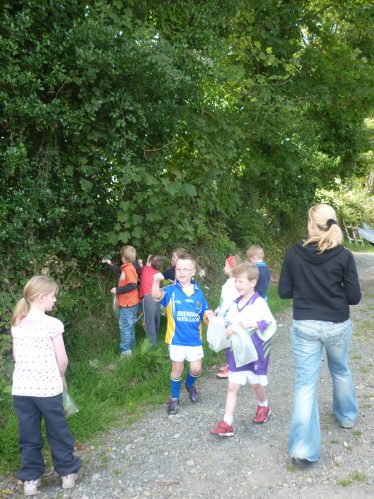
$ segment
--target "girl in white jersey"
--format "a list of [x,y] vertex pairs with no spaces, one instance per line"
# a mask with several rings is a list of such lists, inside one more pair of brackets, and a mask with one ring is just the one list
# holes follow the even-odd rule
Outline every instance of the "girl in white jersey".
[[51,311],[56,301],[58,286],[52,278],[45,276],[33,276],[24,287],[23,296],[14,309],[12,321],[13,355],[15,362],[12,391],[14,408],[19,422],[19,444],[22,466],[16,473],[17,478],[24,482],[24,495],[30,496],[38,493],[38,487],[44,471],[44,460],[42,455],[43,441],[41,431],[41,419],[45,419],[46,435],[51,451],[54,469],[62,477],[62,487],[66,489],[74,487],[81,461],[79,457],[73,455],[74,438],[67,424],[63,408],[62,393],[67,384],[64,377],[68,362],[62,334],[64,330],[62,322],[45,314]]
[[[220,302],[218,307],[215,312],[215,315],[225,317],[225,316],[233,301],[239,297],[239,294],[235,286],[235,279],[233,276],[233,272],[236,267],[242,263],[241,259],[239,255],[235,255],[233,256],[229,256],[225,261],[225,265],[223,269],[224,274],[228,277],[227,281],[223,285],[221,291]],[[229,371],[228,365],[227,363],[220,368],[216,375],[217,379],[228,379]]]

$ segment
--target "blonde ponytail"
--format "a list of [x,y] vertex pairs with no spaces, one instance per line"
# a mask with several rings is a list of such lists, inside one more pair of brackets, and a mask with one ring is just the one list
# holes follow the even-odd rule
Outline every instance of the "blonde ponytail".
[[339,227],[335,210],[330,205],[324,204],[319,204],[310,208],[309,213],[309,221],[314,223],[319,228],[319,234],[312,235],[303,243],[303,247],[311,244],[315,244],[322,254],[326,250],[339,246],[343,243],[343,234],[341,228]]
[[57,294],[58,289],[58,285],[51,277],[45,276],[34,276],[27,282],[24,288],[23,293],[23,297],[19,300],[13,311],[11,326],[17,326],[20,322],[28,313],[30,309],[31,304],[37,296],[50,294],[54,292]]
[[13,311],[12,320],[11,325],[14,326],[18,325],[22,319],[26,316],[29,311],[30,308],[24,296],[18,302],[15,307]]

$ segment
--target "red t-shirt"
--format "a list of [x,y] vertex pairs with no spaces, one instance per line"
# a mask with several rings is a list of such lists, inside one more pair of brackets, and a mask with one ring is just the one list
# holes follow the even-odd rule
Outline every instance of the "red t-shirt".
[[141,299],[145,296],[143,295],[151,294],[153,281],[153,277],[157,272],[158,274],[159,270],[155,270],[153,267],[149,266],[143,266],[140,270],[141,272],[140,281],[139,298]]

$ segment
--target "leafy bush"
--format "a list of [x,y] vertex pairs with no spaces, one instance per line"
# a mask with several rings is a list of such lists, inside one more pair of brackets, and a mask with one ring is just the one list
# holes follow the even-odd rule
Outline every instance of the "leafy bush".
[[360,227],[364,221],[370,226],[374,228],[374,197],[371,189],[366,180],[361,178],[351,182],[347,185],[341,184],[337,184],[337,189],[333,191],[328,191],[322,190],[317,193],[317,199],[321,202],[325,202],[331,204],[337,211],[340,221],[352,225]]

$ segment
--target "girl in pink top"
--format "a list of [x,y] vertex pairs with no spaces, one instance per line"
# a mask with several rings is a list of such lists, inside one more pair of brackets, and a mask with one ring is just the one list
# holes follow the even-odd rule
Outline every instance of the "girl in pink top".
[[24,495],[29,496],[37,494],[41,476],[44,472],[44,460],[42,455],[43,441],[41,431],[41,422],[44,417],[47,439],[51,450],[54,467],[62,479],[62,487],[66,489],[74,487],[82,461],[73,454],[74,446],[74,438],[67,424],[64,413],[62,391],[66,388],[65,373],[68,363],[63,337],[64,328],[61,321],[45,314],[51,311],[56,301],[58,286],[52,278],[45,276],[35,276],[28,281],[23,290],[23,296],[14,309],[12,321],[13,355],[15,362],[12,390],[14,408],[19,422],[19,444],[22,466],[16,473],[17,478],[24,482]]

